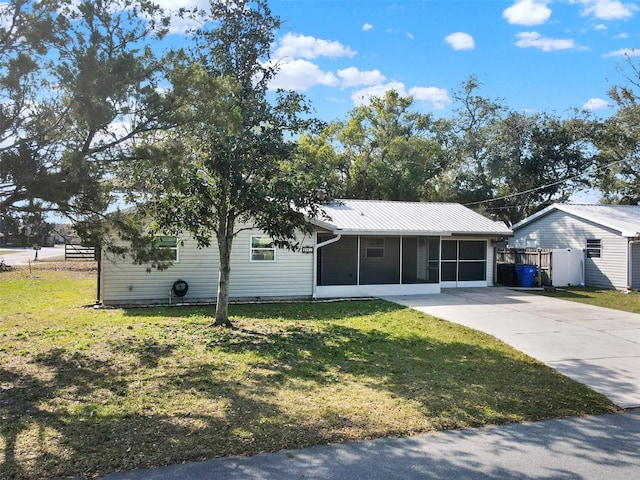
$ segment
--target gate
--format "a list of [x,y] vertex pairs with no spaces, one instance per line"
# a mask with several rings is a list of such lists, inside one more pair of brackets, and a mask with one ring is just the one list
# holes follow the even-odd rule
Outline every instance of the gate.
[[65,244],[65,260],[79,260],[94,261],[97,259],[96,254],[96,248],[92,246],[87,246],[71,244]]
[[506,248],[496,250],[496,283],[508,286],[517,286],[517,280],[515,277],[515,265],[535,265],[537,268],[537,286],[547,286],[551,285],[552,271],[552,249],[530,248]]

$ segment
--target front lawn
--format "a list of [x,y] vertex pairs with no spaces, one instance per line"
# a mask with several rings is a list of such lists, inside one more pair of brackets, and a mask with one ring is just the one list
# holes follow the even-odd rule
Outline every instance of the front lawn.
[[32,479],[60,476],[95,476],[115,471],[237,454],[249,454],[328,443],[573,415],[599,414],[617,410],[607,399],[486,335],[383,301],[272,304],[232,306],[231,313],[237,330],[211,329],[211,308],[164,308],[99,311],[89,307],[95,297],[95,272],[52,270],[0,273],[0,478]]
[[602,307],[610,308],[633,313],[640,313],[640,292],[636,291],[624,292],[612,289],[605,289],[589,287],[568,287],[558,289],[554,292],[536,291],[534,293],[563,299]]

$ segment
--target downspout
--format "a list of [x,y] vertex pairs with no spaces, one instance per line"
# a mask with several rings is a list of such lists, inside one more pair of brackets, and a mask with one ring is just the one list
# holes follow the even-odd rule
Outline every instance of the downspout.
[[399,263],[399,273],[400,271],[399,278],[399,285],[403,285],[403,237],[401,234],[400,238],[399,253],[400,253],[399,258],[400,256]]
[[[336,242],[342,238],[341,234],[337,234],[337,236],[325,241],[315,245],[313,253],[313,289],[312,298],[315,299],[317,298],[317,253],[318,249]],[[317,237],[317,231],[316,233],[316,239]]]
[[357,260],[356,285],[360,287],[360,282],[361,254],[361,237],[362,236],[358,235],[357,240]]

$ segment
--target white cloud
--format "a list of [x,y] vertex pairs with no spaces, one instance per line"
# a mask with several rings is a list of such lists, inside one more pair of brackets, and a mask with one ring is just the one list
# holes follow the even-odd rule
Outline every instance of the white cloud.
[[417,100],[430,103],[435,109],[444,109],[451,101],[446,90],[435,87],[414,87],[407,91],[405,85],[400,82],[390,82],[386,84],[377,85],[356,91],[350,96],[355,105],[366,105],[372,97],[383,97],[387,91],[395,90],[402,97],[411,96]]
[[514,4],[503,11],[503,17],[511,24],[530,26],[544,24],[550,17],[552,12],[548,7],[549,0],[517,0]]
[[611,108],[611,104],[606,100],[599,98],[590,98],[587,102],[583,104],[583,108],[587,110],[595,110]]
[[407,97],[407,92],[403,83],[399,82],[392,82],[385,84],[377,85],[358,90],[352,93],[351,98],[355,105],[366,105],[372,97],[383,97],[387,91],[395,90],[400,96]]
[[603,55],[604,58],[611,57],[633,57],[640,56],[640,49],[628,48],[624,48],[615,51],[609,52]]
[[331,72],[322,71],[318,66],[313,63],[306,60],[299,59],[291,61],[279,63],[279,69],[276,76],[269,85],[269,88],[274,90],[280,88],[287,90],[305,91],[314,86],[321,85],[333,87],[337,87],[341,81]]
[[472,36],[464,32],[455,32],[445,37],[445,41],[455,50],[467,50],[475,48],[475,44],[474,40]]
[[356,52],[336,41],[331,41],[320,39],[314,37],[290,33],[288,33],[279,39],[279,45],[275,52],[274,58],[281,58],[285,57],[296,58],[300,57],[310,59],[321,57],[337,58],[340,57],[352,57],[356,55]]
[[348,67],[348,68],[336,71],[342,82],[342,87],[353,87],[367,85],[375,85],[383,83],[387,79],[379,70],[361,71],[355,67]]
[[10,10],[10,5],[5,2],[0,2],[0,28],[10,29],[11,25]]
[[373,29],[375,27],[372,24],[366,23],[364,25],[363,23],[362,30],[364,31],[368,31]]
[[575,42],[571,39],[556,39],[543,37],[537,32],[522,32],[517,34],[518,40],[515,45],[521,48],[536,48],[546,52],[551,51],[570,49],[577,48]]
[[433,105],[433,107],[440,110],[445,108],[447,105],[451,104],[451,100],[446,89],[435,87],[414,87],[409,90],[409,93],[414,99],[429,102]]
[[197,7],[201,9],[207,9],[209,6],[209,0],[155,0],[154,4],[155,3],[161,7],[166,10],[177,10],[181,8],[191,9],[192,8]]
[[177,14],[178,10],[182,8],[189,9],[196,7],[200,9],[207,10],[209,7],[209,0],[156,0],[155,3],[165,10],[166,13],[171,13],[171,18],[170,33],[177,34],[183,34],[189,30],[201,27],[201,24],[192,20],[180,18]]
[[414,35],[410,32],[406,32],[406,36],[411,40],[413,40],[414,39]]
[[631,3],[624,3],[618,0],[573,0],[573,3],[578,2],[584,6],[582,13],[585,15],[592,15],[599,19],[606,20],[613,20],[624,19],[632,17],[640,8],[638,5]]

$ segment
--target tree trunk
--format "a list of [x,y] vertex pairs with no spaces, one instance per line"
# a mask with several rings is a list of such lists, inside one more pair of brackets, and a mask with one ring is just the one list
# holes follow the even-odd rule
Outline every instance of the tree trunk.
[[221,326],[229,328],[233,327],[228,317],[229,290],[230,268],[230,257],[233,239],[233,219],[225,219],[226,223],[225,228],[218,230],[217,236],[219,252],[219,274],[215,321],[211,326]]

